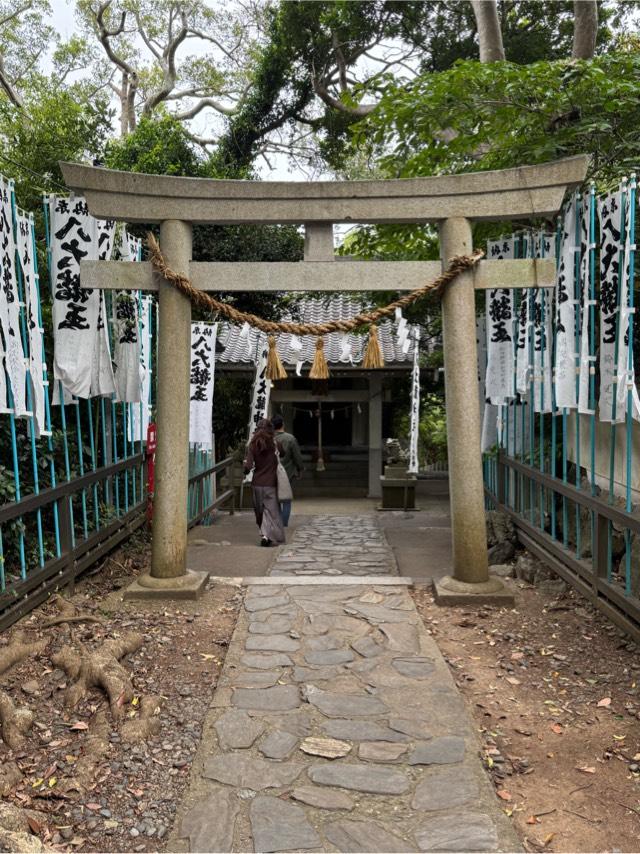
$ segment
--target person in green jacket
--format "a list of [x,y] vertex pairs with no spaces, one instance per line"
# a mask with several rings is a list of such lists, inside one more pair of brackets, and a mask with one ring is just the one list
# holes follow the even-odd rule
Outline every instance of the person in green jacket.
[[[291,484],[295,478],[299,477],[303,470],[303,460],[298,442],[292,434],[286,432],[284,428],[284,420],[281,415],[277,415],[272,418],[272,423],[275,430],[275,435],[282,464]],[[288,527],[291,510],[291,500],[280,501],[282,520],[284,527]]]

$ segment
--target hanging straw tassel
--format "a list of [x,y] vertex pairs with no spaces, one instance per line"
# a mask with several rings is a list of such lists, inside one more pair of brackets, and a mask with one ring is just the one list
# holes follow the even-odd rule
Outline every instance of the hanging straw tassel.
[[268,335],[268,355],[265,375],[267,379],[276,381],[287,378],[287,373],[277,352],[276,339],[274,335]]
[[309,379],[320,380],[328,379],[330,374],[324,351],[324,342],[322,336],[319,336],[316,341],[316,351],[309,375]]
[[378,336],[377,326],[373,323],[370,327],[368,343],[364,355],[362,364],[364,369],[378,369],[384,367],[384,360]]

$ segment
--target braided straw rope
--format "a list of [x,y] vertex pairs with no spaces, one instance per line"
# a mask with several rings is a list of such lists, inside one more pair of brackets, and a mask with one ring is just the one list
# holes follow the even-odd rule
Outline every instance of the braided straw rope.
[[484,256],[483,250],[476,250],[470,255],[455,256],[450,261],[446,270],[434,280],[383,307],[361,313],[348,320],[335,320],[324,323],[298,323],[287,321],[269,321],[247,312],[243,312],[194,287],[187,276],[175,272],[167,265],[157,241],[153,234],[149,233],[147,239],[149,258],[154,270],[183,294],[189,298],[193,305],[205,310],[218,312],[232,322],[241,325],[245,323],[268,334],[281,333],[289,333],[300,336],[308,335],[317,336],[327,335],[333,332],[349,332],[361,326],[375,324],[381,319],[393,315],[397,308],[405,308],[432,291],[441,295],[445,287],[455,279],[459,274],[476,266]]

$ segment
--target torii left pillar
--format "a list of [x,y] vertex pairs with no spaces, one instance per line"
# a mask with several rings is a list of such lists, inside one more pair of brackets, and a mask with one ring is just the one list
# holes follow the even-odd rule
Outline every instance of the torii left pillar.
[[[190,390],[191,302],[171,284],[161,279],[159,283],[159,327],[156,375],[157,385],[157,442],[155,466],[155,485],[151,571],[141,576],[126,592],[125,598],[159,598],[164,597],[193,599],[198,597],[206,585],[208,574],[188,570],[186,564],[187,547],[188,467]],[[170,268],[188,275],[192,251],[192,225],[176,219],[161,222],[159,244]]]

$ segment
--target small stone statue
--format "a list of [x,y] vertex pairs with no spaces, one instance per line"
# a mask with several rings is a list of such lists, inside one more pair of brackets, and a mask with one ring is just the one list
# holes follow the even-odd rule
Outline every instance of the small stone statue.
[[407,451],[403,449],[398,439],[394,438],[387,438],[385,445],[385,457],[387,465],[396,466],[407,463],[408,456]]

